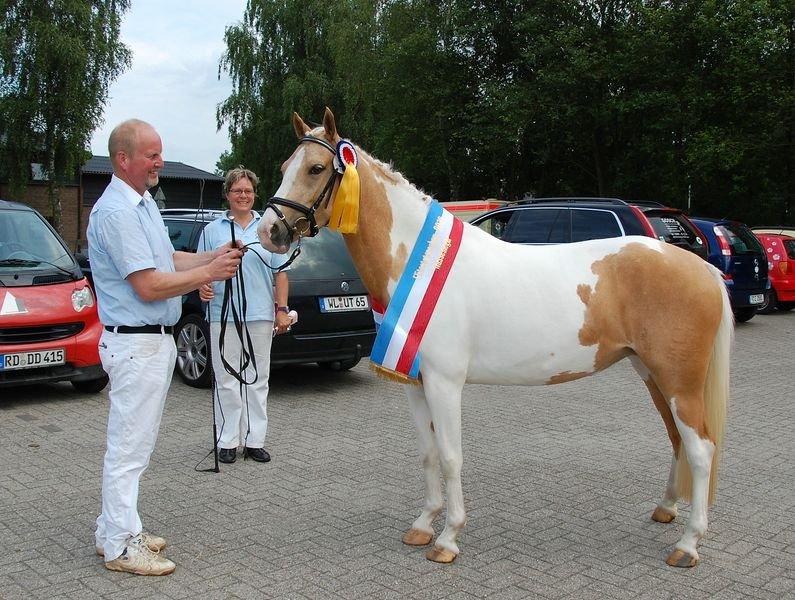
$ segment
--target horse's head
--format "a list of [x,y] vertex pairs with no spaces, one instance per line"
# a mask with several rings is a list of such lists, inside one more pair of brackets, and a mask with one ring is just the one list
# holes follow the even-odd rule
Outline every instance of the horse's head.
[[297,113],[293,113],[293,124],[299,143],[294,152],[281,166],[282,182],[275,194],[268,201],[258,228],[258,235],[262,245],[270,251],[282,254],[287,252],[291,243],[302,237],[317,235],[318,229],[328,224],[335,190],[340,174],[333,164],[340,138],[337,132],[334,116],[330,109],[326,108],[322,127],[312,130]]

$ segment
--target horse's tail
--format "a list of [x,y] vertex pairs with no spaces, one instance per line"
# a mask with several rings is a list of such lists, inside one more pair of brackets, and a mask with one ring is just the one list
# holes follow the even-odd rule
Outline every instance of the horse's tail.
[[[714,341],[704,389],[705,422],[708,435],[715,444],[710,473],[709,496],[709,504],[712,503],[717,485],[717,478],[729,398],[729,380],[731,351],[734,333],[734,319],[727,290],[721,275],[716,268],[710,270],[720,286],[722,297],[722,317]],[[676,481],[679,497],[690,501],[692,492],[692,477],[684,448],[680,448],[677,463]]]

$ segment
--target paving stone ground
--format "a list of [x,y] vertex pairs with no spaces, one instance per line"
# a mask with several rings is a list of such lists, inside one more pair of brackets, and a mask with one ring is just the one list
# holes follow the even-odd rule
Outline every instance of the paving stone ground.
[[422,550],[403,546],[400,537],[420,511],[422,484],[413,426],[401,386],[375,378],[364,362],[348,373],[331,373],[308,367],[278,370],[272,375],[267,447],[274,459],[266,465],[240,460],[215,474],[194,470],[210,447],[210,393],[173,382],[153,460],[142,481],[139,505],[146,529],[168,537],[167,555],[179,565],[171,577],[148,578],[107,571],[93,551],[93,522],[97,515],[108,395],[79,395],[68,384],[0,390],[0,598],[330,599],[619,598],[795,598],[795,313],[760,316],[737,327],[730,414],[719,489],[698,567],[686,571],[665,566],[664,559],[681,533],[688,506],[670,526],[649,520],[667,475],[670,451],[664,428],[641,382],[625,362],[595,377],[556,386],[533,388],[469,385],[465,390],[463,426],[465,459],[463,475],[468,525],[460,539],[462,553],[452,566],[425,561]]

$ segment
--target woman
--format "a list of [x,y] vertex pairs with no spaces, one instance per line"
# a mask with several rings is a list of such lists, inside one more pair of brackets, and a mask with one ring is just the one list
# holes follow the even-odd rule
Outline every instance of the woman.
[[223,246],[231,240],[231,223],[234,227],[234,237],[245,245],[255,242],[245,253],[241,264],[245,293],[245,315],[243,309],[243,298],[239,298],[238,275],[232,279],[232,301],[244,322],[242,336],[235,330],[232,307],[228,310],[223,352],[224,360],[235,369],[240,366],[241,338],[245,341],[249,335],[252,342],[254,358],[242,374],[245,381],[254,381],[243,385],[225,369],[220,350],[221,312],[224,284],[207,284],[200,288],[200,298],[210,302],[211,353],[218,400],[215,404],[216,420],[220,424],[219,441],[219,461],[226,463],[235,463],[238,446],[243,445],[243,454],[259,462],[270,462],[270,455],[264,448],[267,429],[267,402],[271,344],[274,333],[283,333],[288,330],[291,321],[288,315],[288,279],[286,271],[275,273],[268,265],[276,269],[287,261],[287,255],[273,255],[260,245],[256,233],[260,215],[252,210],[258,182],[257,176],[250,170],[239,167],[229,171],[225,176],[224,195],[229,205],[227,213],[206,226],[198,242],[199,249],[209,250]]

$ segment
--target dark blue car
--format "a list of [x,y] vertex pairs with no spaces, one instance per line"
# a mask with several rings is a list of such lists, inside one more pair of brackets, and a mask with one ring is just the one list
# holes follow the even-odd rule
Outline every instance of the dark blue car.
[[749,227],[742,223],[730,220],[691,217],[691,221],[699,228],[708,241],[709,247],[708,261],[721,270],[729,293],[736,322],[745,322],[752,318],[763,304],[770,288],[768,277],[768,264],[764,249]]

